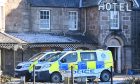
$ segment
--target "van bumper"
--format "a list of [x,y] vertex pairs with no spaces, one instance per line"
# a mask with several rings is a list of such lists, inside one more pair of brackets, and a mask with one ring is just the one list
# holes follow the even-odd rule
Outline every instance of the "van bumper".
[[[51,76],[49,72],[50,71],[42,71],[38,72],[35,72],[35,81],[38,81],[41,82],[39,81],[43,82],[41,81],[46,82],[50,82],[50,76]],[[32,80],[34,78],[33,75],[33,71],[32,74]]]
[[25,71],[15,71],[14,76],[15,74],[15,77],[28,76],[28,77],[31,76],[31,72],[30,74],[28,70],[23,70]]

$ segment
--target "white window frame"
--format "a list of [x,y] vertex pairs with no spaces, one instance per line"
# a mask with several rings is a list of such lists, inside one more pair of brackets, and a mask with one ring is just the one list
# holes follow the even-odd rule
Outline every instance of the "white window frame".
[[[39,13],[39,28],[41,29],[45,29],[50,30],[50,14],[50,10],[40,10]],[[40,19],[41,15],[40,12],[43,11],[49,12],[49,24],[48,22],[49,26],[48,24],[49,27],[47,28],[42,28],[40,22],[41,24],[40,20],[41,22],[41,17]]]
[[[120,18],[119,11],[110,11],[110,29],[113,30],[119,30],[120,28]],[[117,22],[117,27],[113,26],[112,25],[112,21],[111,23],[112,19],[114,19],[113,15],[114,16],[113,12],[114,13],[117,13],[118,17],[115,19],[119,22]]]
[[69,11],[68,13],[68,17],[71,15],[69,14],[73,12],[76,13],[76,28],[71,28],[70,23],[70,18],[68,22],[69,28],[69,30],[78,30],[78,11]]
[[2,28],[2,6],[0,6],[0,28]]

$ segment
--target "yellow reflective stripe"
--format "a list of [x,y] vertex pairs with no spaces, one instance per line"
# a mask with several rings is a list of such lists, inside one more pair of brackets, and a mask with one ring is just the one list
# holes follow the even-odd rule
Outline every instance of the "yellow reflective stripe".
[[38,62],[39,61],[34,61],[29,67],[29,72],[32,72],[33,70],[33,66],[37,64]]
[[50,73],[51,71],[51,73],[55,71],[59,71],[59,62],[57,61],[55,62],[50,66],[49,71]]
[[112,66],[113,68],[113,62],[104,61],[106,62],[104,62],[105,64],[105,68],[110,68]]
[[111,51],[107,52],[107,54],[108,54],[110,58],[110,59],[108,60],[113,62],[113,59]]
[[94,61],[88,61],[87,64],[87,68],[90,69],[96,69],[96,62]]
[[110,51],[106,52],[110,59],[108,60],[103,61],[105,62],[105,68],[110,68],[112,66],[113,68],[113,59],[112,54]]

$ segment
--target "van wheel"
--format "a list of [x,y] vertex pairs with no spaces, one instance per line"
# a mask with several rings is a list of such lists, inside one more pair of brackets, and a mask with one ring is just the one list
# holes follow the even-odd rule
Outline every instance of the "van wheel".
[[56,83],[58,83],[62,81],[62,77],[60,73],[53,73],[51,76],[51,82]]
[[110,72],[108,71],[104,71],[101,73],[100,80],[103,82],[108,82],[110,80],[111,76]]

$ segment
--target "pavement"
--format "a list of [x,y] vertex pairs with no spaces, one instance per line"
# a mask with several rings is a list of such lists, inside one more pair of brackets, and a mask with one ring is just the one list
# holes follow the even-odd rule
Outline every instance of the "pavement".
[[[130,80],[134,78],[139,78],[140,80],[140,75],[115,75],[113,78],[113,84],[127,84],[126,81],[126,80]],[[4,84],[21,84],[21,80],[16,78],[14,78],[10,81],[12,82],[8,82]],[[86,84],[111,84],[111,82],[102,82],[98,79],[96,81],[97,83],[89,82]],[[49,83],[45,82],[41,83],[42,82],[37,82],[34,84],[57,84],[55,83]],[[33,82],[26,82],[26,84],[33,84]],[[64,84],[62,83],[56,83],[59,84]],[[0,82],[0,84],[1,84],[1,83]]]

